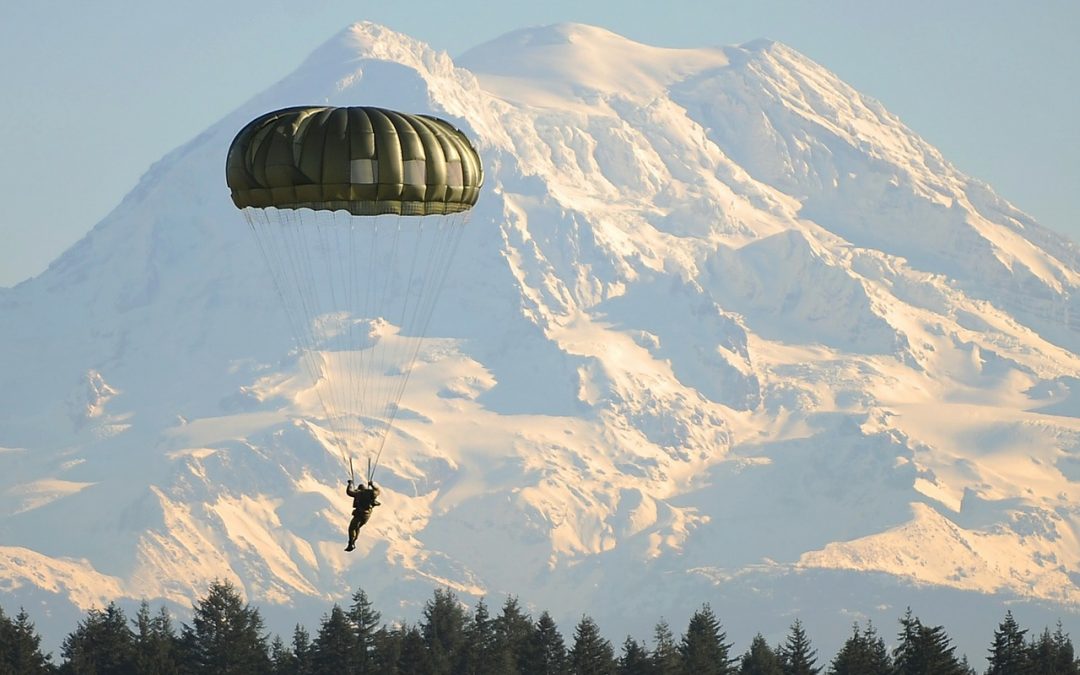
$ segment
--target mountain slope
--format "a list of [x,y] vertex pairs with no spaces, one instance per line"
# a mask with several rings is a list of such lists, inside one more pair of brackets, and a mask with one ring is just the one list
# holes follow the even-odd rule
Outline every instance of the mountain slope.
[[[1074,612],[1080,561],[1075,400],[1080,348],[1071,315],[1079,268],[1076,248],[962,174],[890,114],[787,46],[762,41],[724,49],[668,50],[637,44],[601,29],[571,24],[518,31],[452,60],[403,35],[364,22],[345,30],[279,83],[155,165],[113,213],[41,275],[0,298],[0,473],[0,580],[15,598],[51,593],[83,607],[121,596],[163,598],[185,607],[213,577],[231,579],[257,602],[288,609],[340,599],[358,585],[409,617],[439,584],[469,599],[515,592],[569,624],[590,610],[610,633],[645,634],[661,613],[674,621],[717,592],[747,617],[743,631],[783,631],[790,611],[831,617],[838,644],[853,614],[892,621],[922,582],[969,593],[940,592],[976,631],[986,603],[1022,597]],[[488,182],[461,244],[379,475],[384,502],[350,556],[341,550],[348,515],[339,460],[324,442],[327,432],[256,249],[223,185],[224,154],[235,132],[254,115],[289,104],[374,105],[445,116],[478,140]],[[799,579],[813,580],[818,605],[808,607]],[[845,587],[873,588],[862,600],[843,594]]]

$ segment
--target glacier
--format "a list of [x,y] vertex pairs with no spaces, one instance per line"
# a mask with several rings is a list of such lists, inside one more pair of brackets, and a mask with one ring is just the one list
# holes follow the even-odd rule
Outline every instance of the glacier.
[[[784,44],[761,40],[736,46],[688,50],[645,46],[591,25],[563,24],[515,31],[454,58],[400,33],[365,21],[346,28],[288,76],[155,164],[112,212],[38,277],[0,292],[0,602],[25,606],[54,645],[86,609],[114,600],[163,602],[183,616],[213,578],[231,580],[283,635],[362,587],[387,619],[415,620],[435,587],[449,587],[465,602],[516,594],[527,608],[550,610],[565,633],[586,612],[609,638],[648,637],[661,615],[677,630],[702,601],[710,601],[740,653],[758,630],[774,643],[799,616],[822,655],[836,651],[853,621],[871,618],[887,636],[908,604],[928,624],[944,623],[969,658],[977,659],[1008,605],[1022,624],[1075,626],[1080,605],[1080,331],[1080,250],[953,166],[883,106]],[[313,105],[373,105],[446,117],[477,140],[488,178],[442,295],[380,471],[383,501],[351,555],[342,551],[349,507],[339,466],[263,262],[223,182],[225,151],[244,122],[269,109]]]

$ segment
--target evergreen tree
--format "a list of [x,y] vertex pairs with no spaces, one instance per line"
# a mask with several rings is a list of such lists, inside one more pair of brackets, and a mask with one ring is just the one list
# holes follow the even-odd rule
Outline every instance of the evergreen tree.
[[654,647],[650,657],[655,675],[676,675],[682,672],[682,666],[681,657],[678,646],[667,622],[662,617],[654,630]]
[[419,628],[431,660],[432,672],[438,675],[447,675],[458,670],[459,662],[466,662],[465,653],[467,614],[454,593],[448,589],[436,589],[433,598],[426,603]]
[[989,650],[987,675],[1026,675],[1030,672],[1029,653],[1025,638],[1027,630],[1022,630],[1012,616],[1011,611],[1007,610],[1004,620],[994,633],[992,644]]
[[527,648],[531,641],[534,628],[530,617],[522,611],[516,597],[508,596],[499,615],[494,621],[494,629],[496,649],[496,661],[497,671],[504,674],[525,673],[524,662],[527,657]]
[[952,645],[942,626],[932,627],[925,626],[909,609],[901,620],[901,630],[898,636],[899,642],[893,653],[895,675],[967,675],[967,671],[953,653],[955,649]]
[[245,603],[236,588],[229,582],[214,581],[206,596],[194,605],[192,626],[184,625],[180,641],[184,667],[198,673],[218,673],[222,674],[267,672],[270,666],[267,650],[267,636],[263,634],[263,621],[258,610]]
[[622,653],[618,660],[616,672],[620,675],[652,675],[652,666],[648,652],[644,647],[628,635],[623,644]]
[[271,671],[272,675],[293,675],[296,671],[296,660],[295,656],[280,636],[276,635],[273,640],[270,646],[270,657]]
[[1067,635],[1063,631],[1060,621],[1055,633],[1051,634],[1047,627],[1038,638],[1032,640],[1028,648],[1028,656],[1031,673],[1041,675],[1080,675],[1080,668],[1074,658],[1073,647]]
[[25,610],[21,608],[14,620],[9,619],[0,607],[0,675],[34,675],[53,672],[50,655],[42,653],[40,649],[41,638]]
[[969,663],[966,655],[962,655],[959,663],[962,674],[963,673],[966,675],[978,675],[975,669],[971,667]]
[[776,653],[767,643],[764,637],[759,632],[753,639],[749,649],[742,657],[739,670],[739,675],[783,675],[783,670],[780,658]]
[[74,673],[115,674],[136,672],[135,636],[128,626],[128,621],[121,609],[111,602],[103,611],[93,608],[88,611],[86,618],[79,623],[76,629],[65,638],[61,653],[65,660],[62,671]]
[[1080,674],[1080,665],[1074,657],[1074,649],[1068,634],[1064,633],[1062,629],[1062,625],[1059,619],[1054,637],[1054,642],[1056,649],[1056,657],[1055,667],[1058,672],[1073,675]]
[[406,627],[402,626],[391,628],[384,626],[378,629],[374,636],[374,650],[372,656],[372,671],[381,675],[397,675],[400,671],[398,666],[402,656],[402,651]]
[[143,599],[133,623],[135,627],[134,635],[135,662],[137,673],[151,675],[172,675],[178,672],[178,665],[175,652],[177,638],[173,629],[171,616],[165,606],[161,607],[157,615],[151,615],[149,603]]
[[373,653],[375,649],[375,635],[379,628],[381,620],[381,614],[373,608],[372,604],[363,590],[359,588],[352,597],[352,605],[350,606],[349,617],[356,631],[358,672],[364,673],[373,672],[372,665]]
[[295,667],[295,675],[310,675],[314,672],[313,655],[313,648],[308,631],[298,623],[295,626],[291,646],[291,650]]
[[1058,675],[1054,670],[1055,658],[1056,657],[1052,635],[1047,627],[1039,636],[1032,639],[1028,649],[1029,660],[1032,671],[1039,674],[1046,673],[1050,675]]
[[613,675],[616,671],[616,664],[613,646],[610,642],[602,637],[596,624],[590,617],[584,616],[576,627],[574,643],[569,652],[571,671],[575,675]]
[[810,642],[803,628],[800,620],[796,619],[792,625],[786,643],[779,648],[778,653],[785,675],[816,675],[821,669],[816,667],[816,651],[811,649]]
[[496,671],[496,639],[494,625],[483,597],[481,598],[466,625],[465,634],[464,658],[459,671],[465,675],[482,675]]
[[883,640],[876,632],[871,623],[868,622],[865,632],[861,632],[857,623],[853,625],[853,634],[848,639],[833,660],[829,671],[830,675],[872,675],[891,672],[892,664]]
[[318,673],[336,673],[347,674],[358,673],[358,645],[353,624],[342,608],[335,603],[329,614],[324,616],[312,648],[312,663],[314,671]]
[[569,664],[564,640],[549,612],[544,611],[536,623],[527,652],[527,657],[523,667],[523,672],[540,675],[559,675],[568,672]]
[[398,672],[404,675],[433,673],[433,664],[422,634],[418,627],[413,626],[404,629],[401,642],[401,649],[397,664]]
[[683,673],[698,675],[723,675],[734,672],[730,655],[731,644],[725,644],[726,634],[721,631],[720,623],[707,602],[692,615],[687,630],[679,646]]

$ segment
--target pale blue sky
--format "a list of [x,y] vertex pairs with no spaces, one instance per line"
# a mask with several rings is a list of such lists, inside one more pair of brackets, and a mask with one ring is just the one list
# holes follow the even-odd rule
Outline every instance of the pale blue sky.
[[1047,226],[1080,240],[1080,209],[1075,196],[1080,183],[1080,1],[908,0],[904,2],[867,0],[668,0],[649,2],[590,0],[411,2],[370,2],[366,0],[191,0],[163,2],[158,0],[5,0],[0,3],[0,134],[5,161],[0,164],[0,287],[39,273],[113,208],[152,163],[206,128],[252,95],[287,75],[314,48],[354,21],[371,19],[454,55],[513,29],[569,21],[598,25],[638,41],[656,45],[696,47],[735,44],[763,37],[785,42],[830,69],[864,93],[878,99],[964,171],[991,184],[1000,194]]

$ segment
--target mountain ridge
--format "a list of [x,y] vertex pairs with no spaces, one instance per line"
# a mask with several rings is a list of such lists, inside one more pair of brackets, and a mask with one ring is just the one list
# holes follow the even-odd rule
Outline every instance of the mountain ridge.
[[[1075,248],[956,170],[884,109],[779,42],[702,50],[656,50],[594,27],[562,25],[514,32],[455,59],[384,27],[362,22],[344,30],[288,76],[152,167],[122,204],[44,273],[0,296],[9,333],[0,335],[0,501],[0,577],[7,594],[50,593],[81,608],[119,596],[162,598],[183,608],[212,577],[232,580],[253,600],[285,607],[340,597],[361,581],[370,595],[417,608],[441,584],[469,598],[532,589],[525,602],[573,619],[590,602],[620,632],[639,632],[641,569],[673,617],[710,592],[757,609],[766,631],[800,605],[754,592],[756,582],[797,590],[799,575],[878,587],[886,608],[840,604],[816,610],[827,616],[887,616],[914,582],[972,593],[965,606],[1025,598],[1075,613],[1073,570],[1080,559],[1074,462],[1080,424],[1066,412],[1080,363],[1070,315],[1080,267]],[[475,138],[489,176],[405,399],[405,411],[380,478],[393,512],[377,512],[351,558],[341,551],[347,505],[316,405],[259,257],[223,187],[224,149],[244,121],[268,109],[298,104],[369,105],[374,98],[387,107],[444,115]],[[580,57],[646,63],[662,52],[667,70],[631,73],[650,95],[625,94],[603,63],[573,78]],[[520,57],[501,44],[545,52],[540,83],[528,73],[506,81]]]

